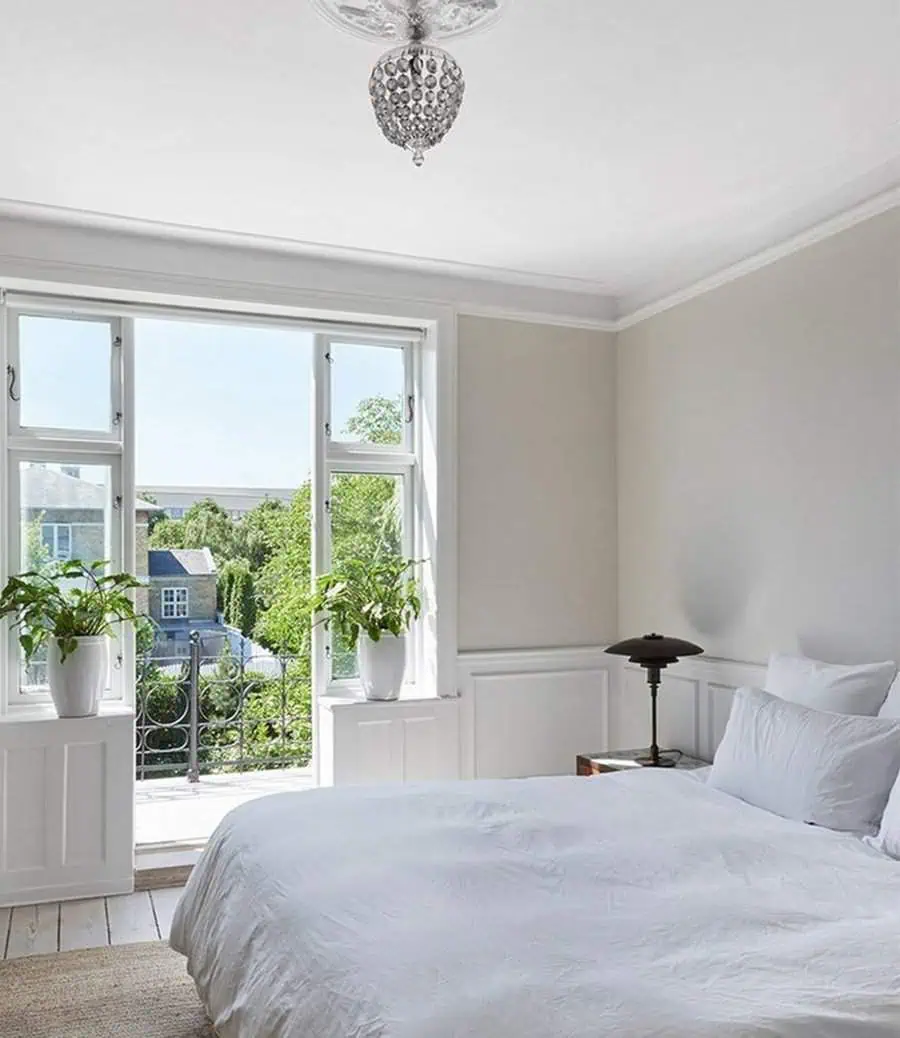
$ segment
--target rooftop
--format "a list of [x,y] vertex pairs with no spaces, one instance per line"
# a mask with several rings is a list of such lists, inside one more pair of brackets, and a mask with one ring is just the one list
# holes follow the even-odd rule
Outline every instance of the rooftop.
[[[52,469],[29,465],[21,470],[21,490],[23,505],[27,510],[57,510],[102,511],[109,505],[109,492],[107,487]],[[160,510],[156,504],[137,498],[136,511],[156,512]]]
[[190,577],[216,575],[215,561],[209,549],[205,547],[196,549],[151,549],[148,553],[148,572],[150,577]]

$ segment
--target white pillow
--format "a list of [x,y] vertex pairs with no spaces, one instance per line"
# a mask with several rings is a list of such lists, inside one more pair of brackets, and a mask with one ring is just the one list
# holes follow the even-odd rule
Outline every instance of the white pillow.
[[866,837],[865,842],[894,858],[900,859],[900,778],[894,785],[884,812],[877,837]]
[[870,834],[876,830],[900,768],[900,721],[822,712],[785,701],[760,689],[742,688],[736,692],[725,734],[716,754],[707,784],[783,817],[843,831]]
[[894,680],[889,689],[887,697],[877,713],[880,718],[900,719],[900,674]]
[[890,685],[897,673],[897,666],[893,661],[854,665],[834,665],[800,656],[774,653],[770,656],[765,684],[766,691],[783,699],[815,709],[853,715],[875,716],[884,702]]

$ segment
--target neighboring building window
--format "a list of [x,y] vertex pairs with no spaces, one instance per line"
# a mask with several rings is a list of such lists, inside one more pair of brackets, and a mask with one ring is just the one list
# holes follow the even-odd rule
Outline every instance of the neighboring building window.
[[162,588],[162,619],[169,619],[184,618],[188,617],[188,588]]
[[185,513],[185,509],[181,507],[174,507],[166,509],[168,516],[173,519],[178,519],[183,518]]
[[66,561],[72,558],[72,528],[70,524],[46,523],[41,525],[41,539],[44,546],[48,551],[52,559],[56,561]]

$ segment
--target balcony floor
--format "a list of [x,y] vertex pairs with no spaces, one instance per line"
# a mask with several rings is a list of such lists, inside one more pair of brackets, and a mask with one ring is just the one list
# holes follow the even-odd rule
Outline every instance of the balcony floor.
[[135,837],[137,847],[202,842],[207,839],[227,812],[245,802],[273,793],[313,789],[316,780],[311,768],[203,776],[198,783],[189,783],[185,777],[140,780],[136,782],[135,807]]

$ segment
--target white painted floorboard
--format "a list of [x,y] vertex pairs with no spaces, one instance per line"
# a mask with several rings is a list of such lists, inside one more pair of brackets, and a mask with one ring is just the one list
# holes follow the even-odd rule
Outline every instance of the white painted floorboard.
[[160,935],[157,929],[149,892],[142,891],[128,895],[107,898],[107,907],[110,943],[117,945],[158,940]]
[[58,902],[42,905],[17,907],[13,909],[6,958],[10,959],[34,955],[56,952],[58,948],[60,907]]
[[152,891],[152,900],[155,911],[158,928],[161,939],[167,940],[170,932],[172,919],[177,904],[184,888],[166,888]]
[[12,958],[105,946],[167,939],[173,913],[183,888],[170,888],[119,896],[14,908],[0,908],[0,959]]
[[63,902],[60,906],[60,928],[59,951],[64,951],[100,947],[108,943],[109,937],[104,897],[90,900]]

